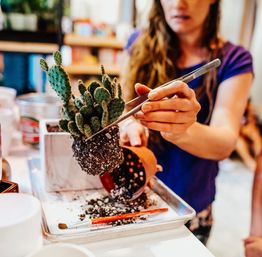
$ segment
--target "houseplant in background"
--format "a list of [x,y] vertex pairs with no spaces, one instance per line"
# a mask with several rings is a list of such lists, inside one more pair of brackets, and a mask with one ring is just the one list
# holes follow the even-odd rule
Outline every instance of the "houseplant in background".
[[22,30],[24,30],[24,16],[22,12],[21,6],[21,2],[23,1],[17,0],[19,1],[13,0],[2,0],[1,3],[1,8],[3,12],[5,19],[4,25],[5,29]]
[[41,59],[40,63],[43,70],[47,72],[49,82],[63,102],[63,118],[59,121],[59,125],[62,130],[70,133],[73,139],[72,149],[75,157],[82,170],[89,174],[96,175],[111,171],[123,162],[123,151],[119,144],[119,130],[118,126],[113,126],[104,132],[93,137],[91,136],[117,119],[123,112],[125,104],[121,96],[122,92],[121,87],[116,78],[112,80],[104,71],[102,66],[102,81],[92,81],[87,88],[80,80],[78,84],[80,94],[79,98],[72,94],[70,82],[67,74],[61,65],[62,61],[60,52],[54,52],[55,65],[49,68],[45,60]]
[[32,1],[32,8],[34,9],[38,16],[38,28],[40,31],[55,32],[57,31],[58,27],[59,20],[58,19],[58,9],[59,1],[62,1],[60,0],[54,0],[50,1],[42,0],[34,0],[36,1]]
[[35,31],[39,29],[43,31],[54,31],[57,26],[57,14],[56,7],[58,3],[58,0],[49,1],[43,0],[2,0],[1,5],[2,10],[5,15],[6,20],[5,23],[5,27],[8,29],[17,30],[24,31],[22,30],[29,31]]
[[1,6],[3,11],[5,14],[6,20],[5,24],[7,29],[18,30],[22,31],[23,30],[28,30],[33,31],[37,30],[37,15],[33,12],[31,4],[35,1],[34,0],[30,1],[31,0],[2,0]]

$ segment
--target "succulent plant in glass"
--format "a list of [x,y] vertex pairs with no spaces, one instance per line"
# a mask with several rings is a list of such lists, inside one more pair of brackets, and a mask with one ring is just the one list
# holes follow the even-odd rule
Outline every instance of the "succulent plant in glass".
[[119,144],[119,130],[118,126],[114,126],[103,132],[92,137],[91,136],[117,119],[123,112],[125,104],[122,98],[122,92],[121,87],[116,78],[112,80],[105,72],[102,65],[102,81],[93,81],[86,87],[84,83],[80,80],[78,82],[78,88],[81,95],[78,97],[72,94],[70,82],[69,78],[62,66],[62,58],[60,52],[54,52],[55,65],[49,68],[45,60],[41,58],[40,63],[41,67],[47,74],[48,80],[52,87],[63,102],[63,111],[62,109],[63,118],[59,121],[59,125],[62,130],[68,132],[72,135],[73,139],[72,149],[75,157],[82,169],[89,174],[96,175],[111,171],[123,162],[123,151]]

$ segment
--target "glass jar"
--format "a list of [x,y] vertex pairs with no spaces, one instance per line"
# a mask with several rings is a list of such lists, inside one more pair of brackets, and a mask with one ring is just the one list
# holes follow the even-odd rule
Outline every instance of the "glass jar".
[[11,178],[11,169],[10,165],[7,160],[3,158],[2,161],[2,180],[9,180],[10,182]]

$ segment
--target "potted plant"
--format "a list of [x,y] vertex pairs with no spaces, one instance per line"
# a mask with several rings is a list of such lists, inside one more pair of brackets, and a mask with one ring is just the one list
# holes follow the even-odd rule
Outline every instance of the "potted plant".
[[6,20],[7,28],[9,28],[15,30],[28,30],[33,31],[37,30],[37,16],[33,9],[32,8],[32,3],[37,2],[36,0],[35,1],[25,0],[3,0],[1,6],[4,13],[5,11],[7,22]]
[[1,6],[4,13],[6,17],[6,26],[8,29],[19,30],[36,31],[38,28],[38,16],[40,21],[45,20],[49,17],[52,21],[53,24],[56,19],[56,12],[54,7],[58,1],[56,0],[52,1],[40,0],[2,0]]
[[120,146],[119,133],[118,126],[114,126],[92,137],[93,133],[97,132],[116,120],[123,112],[125,104],[122,98],[122,92],[121,87],[116,78],[112,80],[105,72],[102,65],[102,81],[93,81],[86,87],[81,80],[78,81],[79,97],[72,94],[70,82],[68,77],[61,65],[62,64],[61,53],[54,53],[55,65],[49,68],[45,60],[41,59],[40,63],[43,70],[47,72],[49,82],[63,102],[62,120],[42,120],[40,123],[40,149],[42,160],[42,170],[45,176],[46,188],[48,191],[59,190],[76,190],[100,188],[103,187],[110,192],[112,190],[120,196],[129,199],[139,196],[144,190],[151,177],[158,171],[157,161],[153,153],[147,147],[136,147]]
[[62,114],[63,118],[59,121],[59,125],[62,130],[71,134],[73,141],[72,145],[73,155],[77,161],[82,170],[88,174],[97,175],[112,171],[116,167],[123,162],[123,152],[119,142],[119,130],[118,126],[113,126],[104,132],[92,137],[92,135],[116,120],[123,112],[125,105],[123,100],[121,87],[116,78],[113,80],[105,73],[102,66],[102,82],[95,81],[91,82],[87,88],[81,80],[78,83],[80,98],[72,94],[69,78],[62,66],[62,58],[60,52],[54,52],[55,65],[49,68],[45,60],[41,58],[40,62],[42,69],[47,72],[48,80],[52,87],[63,102],[63,109]]

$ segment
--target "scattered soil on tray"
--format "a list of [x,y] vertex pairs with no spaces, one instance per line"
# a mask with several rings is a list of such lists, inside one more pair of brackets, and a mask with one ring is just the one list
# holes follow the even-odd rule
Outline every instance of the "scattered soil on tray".
[[[82,205],[83,213],[79,215],[80,220],[83,220],[87,216],[90,218],[108,217],[122,214],[138,212],[150,208],[148,207],[156,206],[156,202],[153,200],[151,200],[145,192],[138,198],[132,201],[128,201],[125,197],[122,197],[123,193],[120,191],[126,189],[121,189],[119,190],[112,190],[109,196],[100,197],[100,198],[86,200],[86,204]],[[114,221],[108,224],[116,226],[135,223],[140,220],[144,220],[147,218],[144,216],[128,219]]]

